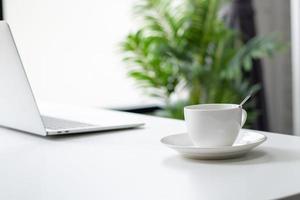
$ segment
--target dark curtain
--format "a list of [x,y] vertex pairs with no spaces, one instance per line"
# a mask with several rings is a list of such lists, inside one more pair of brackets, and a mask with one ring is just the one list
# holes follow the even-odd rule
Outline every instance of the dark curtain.
[[3,7],[2,0],[0,0],[0,20],[3,20]]
[[[231,27],[239,29],[243,36],[243,42],[247,42],[252,38],[256,36],[255,19],[255,13],[253,7],[252,0],[234,0],[231,7],[230,12],[230,16],[229,23]],[[268,123],[265,96],[263,78],[262,65],[260,60],[253,60],[253,67],[251,72],[244,72],[244,77],[249,79],[250,83],[254,84],[258,83],[261,85],[261,89],[255,96],[256,107],[260,112],[260,114],[252,128],[267,131],[268,129]]]

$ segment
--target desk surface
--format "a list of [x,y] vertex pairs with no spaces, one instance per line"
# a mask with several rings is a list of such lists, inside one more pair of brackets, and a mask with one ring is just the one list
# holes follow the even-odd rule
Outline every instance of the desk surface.
[[[264,133],[269,138],[266,142],[245,157],[226,161],[201,161],[189,160],[181,157],[174,151],[167,148],[160,143],[160,139],[166,135],[184,132],[185,128],[182,121],[132,114],[119,113],[129,119],[138,119],[147,123],[144,128],[130,130],[62,136],[42,137],[0,128],[0,199],[11,200],[19,199],[38,200],[45,200],[62,199],[66,200],[89,199],[128,199],[132,200],[149,199],[177,200],[188,199],[192,200],[207,199],[272,199],[284,197],[300,193],[300,137],[268,133]],[[101,117],[96,109],[71,108],[64,108],[44,106],[43,110],[51,115],[58,112],[57,116],[78,119],[85,119],[89,122],[101,121]]]

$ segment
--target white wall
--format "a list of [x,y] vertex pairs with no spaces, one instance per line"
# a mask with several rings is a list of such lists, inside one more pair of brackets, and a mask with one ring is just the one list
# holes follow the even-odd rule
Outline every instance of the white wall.
[[300,48],[300,4],[299,0],[291,0],[291,32],[292,42],[291,40],[292,48],[292,56],[293,88],[293,116],[294,134],[300,136],[300,104],[299,106],[300,98],[300,54],[299,56]]
[[26,70],[38,101],[78,104],[106,107],[127,106],[149,102],[126,76],[126,67],[121,61],[118,44],[125,36],[134,25],[132,21],[132,7],[134,0],[112,0],[108,1],[100,0],[9,0],[4,0],[4,17],[10,24]]

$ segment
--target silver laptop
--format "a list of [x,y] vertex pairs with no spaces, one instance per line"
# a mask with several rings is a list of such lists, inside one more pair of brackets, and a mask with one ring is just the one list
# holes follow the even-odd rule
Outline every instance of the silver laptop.
[[143,125],[143,123],[136,122],[128,123],[112,125],[107,125],[103,124],[99,125],[95,124],[90,124],[77,121],[73,121],[46,116],[41,115],[34,97],[19,55],[12,34],[8,25],[5,21],[0,21],[0,126],[6,127],[44,136],[49,135],[68,134],[109,130],[131,128],[137,127]]

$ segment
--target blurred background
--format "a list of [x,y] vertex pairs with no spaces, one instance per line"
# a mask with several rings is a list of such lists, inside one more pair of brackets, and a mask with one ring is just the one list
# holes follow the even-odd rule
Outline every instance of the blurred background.
[[300,105],[300,71],[297,67],[300,63],[299,49],[300,29],[299,18],[300,4],[295,0],[234,0],[230,1],[204,0],[189,1],[185,0],[116,0],[106,1],[88,0],[84,1],[74,0],[0,0],[1,9],[0,17],[9,23],[34,92],[38,102],[50,102],[66,104],[76,104],[150,114],[181,119],[183,105],[201,103],[238,103],[249,91],[256,91],[255,97],[247,106],[251,115],[247,127],[286,134],[300,135]]

